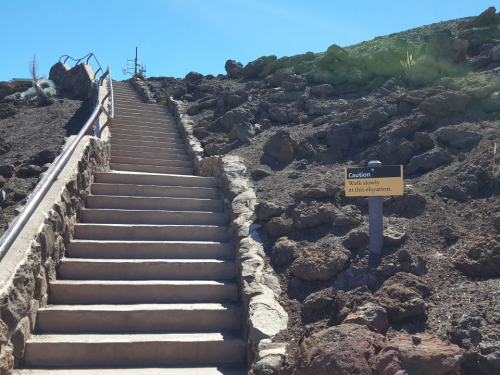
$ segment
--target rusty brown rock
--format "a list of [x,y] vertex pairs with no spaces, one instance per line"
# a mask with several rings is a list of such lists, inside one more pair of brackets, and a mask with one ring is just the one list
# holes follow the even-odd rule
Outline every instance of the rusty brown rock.
[[300,346],[298,354],[296,375],[321,375],[344,374],[372,375],[374,370],[376,355],[383,345],[384,339],[382,335],[372,331],[366,326],[354,324],[341,324],[316,333],[304,340]]
[[423,333],[413,336],[406,336],[396,337],[389,341],[377,356],[377,369],[381,375],[404,375],[408,374],[429,375],[443,375],[458,370],[461,364],[465,359],[464,355],[465,351],[457,346],[442,341],[437,335],[428,333]]
[[412,317],[423,315],[426,313],[426,307],[424,299],[430,294],[429,288],[423,281],[413,274],[399,272],[385,281],[381,288],[375,293],[373,301],[386,309],[389,321],[394,322],[400,321]]
[[477,277],[493,277],[500,276],[500,236],[491,236],[469,245],[468,250],[466,254],[462,254],[454,261],[455,267],[468,276]]
[[385,309],[371,302],[368,302],[353,312],[349,314],[343,322],[343,324],[351,323],[356,324],[370,326],[376,329],[377,331],[382,333],[386,331],[389,326],[387,318],[387,313]]

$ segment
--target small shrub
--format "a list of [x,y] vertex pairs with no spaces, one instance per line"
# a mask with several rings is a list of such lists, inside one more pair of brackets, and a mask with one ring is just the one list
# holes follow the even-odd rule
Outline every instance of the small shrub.
[[49,87],[42,89],[42,90],[45,95],[49,97],[53,97],[56,96],[57,92],[55,88],[53,87]]
[[32,87],[22,93],[21,92],[22,97],[29,99],[36,97],[38,95],[36,89]]
[[44,79],[40,79],[38,82],[39,86],[44,89],[48,88],[52,88],[55,89],[55,85],[53,81],[51,80]]
[[414,63],[413,54],[410,54],[408,51],[406,54],[406,59],[400,61],[401,65],[403,68],[404,72],[407,77],[410,75],[410,71],[412,66]]

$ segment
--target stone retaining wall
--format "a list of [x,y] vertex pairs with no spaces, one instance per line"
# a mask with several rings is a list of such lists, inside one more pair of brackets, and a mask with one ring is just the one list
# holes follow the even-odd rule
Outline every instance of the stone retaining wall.
[[[73,239],[74,225],[80,218],[95,173],[109,170],[110,153],[109,132],[105,132],[102,140],[91,136],[84,137],[62,171],[17,237],[0,263],[0,375],[11,374],[14,365],[23,363],[26,341],[35,328],[38,309],[47,305],[50,282],[56,279],[57,268],[69,242]],[[93,72],[86,66],[82,67],[78,66],[70,70],[65,79],[61,74],[57,84],[70,87],[78,76],[81,82],[90,82]],[[83,84],[80,88],[83,96],[87,94],[91,97],[92,86]],[[66,70],[66,67],[56,64],[57,69]],[[45,174],[49,174],[55,164],[55,161]],[[66,146],[76,137],[68,138]]]
[[[254,222],[256,216],[255,212],[258,201],[251,181],[245,177],[246,168],[240,158],[236,156],[212,157],[203,158],[203,148],[193,133],[193,123],[186,115],[186,105],[167,96],[166,103],[176,120],[180,133],[186,144],[188,154],[193,158],[195,173],[206,176],[215,176],[219,178],[219,184],[227,211],[229,212],[231,229],[237,248],[238,275],[243,311],[243,321],[244,333],[248,340],[248,349],[247,358],[250,371],[249,374],[262,375],[279,374],[286,351],[286,343],[273,343],[272,338],[287,327],[288,315],[276,298],[281,294],[279,281],[270,268],[266,268],[264,249],[257,231],[258,227]],[[145,81],[135,78],[130,81],[146,102],[151,100],[152,96]]]

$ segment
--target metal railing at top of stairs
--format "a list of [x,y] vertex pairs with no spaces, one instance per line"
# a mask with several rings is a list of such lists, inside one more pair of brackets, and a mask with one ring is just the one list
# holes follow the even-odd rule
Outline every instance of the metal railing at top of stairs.
[[[0,239],[0,263],[4,257],[17,237],[52,185],[53,181],[55,181],[74,152],[79,143],[95,124],[94,135],[100,138],[103,130],[114,117],[114,107],[113,84],[109,65],[108,68],[96,82],[97,88],[97,100],[96,105],[90,117],[75,138],[68,147],[64,150],[52,169],[42,180],[37,188],[20,213],[4,234]],[[99,99],[100,88],[108,77],[109,86],[109,90],[102,100]],[[103,112],[107,118],[106,122],[101,128],[99,125],[99,117]],[[78,63],[82,61],[88,56],[87,63],[91,56],[96,56],[92,53],[79,60],[72,59]],[[104,103],[109,97],[109,111],[104,107]],[[97,63],[100,65],[96,58]]]
[[73,61],[75,61],[75,66],[79,64],[80,62],[85,61],[86,64],[89,64],[89,60],[93,57],[97,64],[99,68],[95,71],[94,75],[94,79],[96,79],[97,75],[100,71],[103,71],[102,67],[94,53],[91,52],[83,57],[78,59],[74,59],[74,58],[68,55],[63,55],[59,58],[59,62],[61,62],[65,63],[69,59]]

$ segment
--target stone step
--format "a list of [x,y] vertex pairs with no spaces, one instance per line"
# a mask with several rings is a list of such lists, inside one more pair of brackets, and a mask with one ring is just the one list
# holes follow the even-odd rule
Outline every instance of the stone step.
[[185,145],[183,142],[167,141],[152,141],[148,140],[148,141],[128,139],[124,139],[121,137],[115,137],[111,136],[111,145],[130,146],[140,146],[150,148],[159,148],[180,149],[185,150]]
[[155,259],[151,260],[137,259],[95,259],[63,258],[59,266],[58,273],[63,279],[72,280],[190,280],[194,279],[201,280],[230,280],[235,278],[235,262],[228,260],[204,259]]
[[166,130],[157,130],[153,131],[138,129],[133,127],[127,128],[127,127],[113,124],[112,131],[113,135],[134,136],[143,136],[158,137],[162,137],[172,139],[181,139],[178,131],[174,130],[170,132]]
[[136,122],[121,122],[115,121],[112,125],[112,132],[117,129],[125,131],[148,132],[162,132],[170,134],[174,134],[178,135],[179,131],[176,124],[156,124],[140,125]]
[[150,120],[152,119],[140,118],[130,116],[118,117],[116,115],[113,121],[118,124],[122,124],[127,125],[125,124],[147,127],[168,127],[168,126],[177,128],[177,125],[174,119],[167,116],[160,120],[156,119]]
[[180,137],[176,135],[170,136],[172,135],[160,135],[138,134],[131,134],[120,132],[113,132],[112,137],[116,140],[120,139],[121,140],[143,141],[148,142],[166,142],[184,145],[184,141],[180,139]]
[[212,199],[219,199],[219,192],[217,188],[191,187],[169,186],[144,185],[122,184],[92,183],[91,188],[92,195],[132,196],[157,197],[189,198]]
[[90,368],[86,367],[81,369],[69,368],[34,369],[14,370],[13,375],[247,375],[248,371],[244,366],[224,365],[216,364],[210,367],[204,366],[197,367],[193,366],[186,367],[186,365],[179,367],[159,367],[153,368],[149,367],[129,368]]
[[116,157],[134,158],[147,159],[161,159],[178,160],[187,161],[191,160],[189,156],[190,155],[177,153],[175,154],[169,153],[168,151],[158,152],[153,152],[147,151],[143,152],[139,151],[124,151],[114,148],[112,150],[112,155]]
[[136,114],[119,114],[117,113],[114,118],[118,121],[125,120],[131,120],[139,122],[147,122],[164,123],[173,122],[173,118],[167,115],[159,114],[160,115],[148,114],[143,114],[145,115],[134,113]]
[[127,171],[144,172],[151,173],[174,174],[181,174],[190,175],[194,174],[194,168],[178,167],[159,166],[153,165],[127,164],[115,163],[111,162],[110,167],[112,170]]
[[145,152],[162,153],[163,155],[168,157],[178,155],[187,155],[185,148],[179,148],[157,147],[149,147],[133,145],[111,144],[111,152],[112,156],[115,151],[136,152]]
[[175,303],[179,302],[186,303],[219,302],[238,301],[238,285],[228,281],[214,281],[192,280],[187,281],[177,280],[134,281],[70,280],[57,280],[50,283],[50,303],[55,304],[117,304],[158,303]]
[[118,172],[101,172],[95,174],[95,181],[99,183],[131,184],[142,185],[174,186],[197,187],[211,187],[215,188],[218,187],[218,180],[213,177],[190,176],[168,175],[154,174]]
[[150,108],[137,107],[132,104],[128,105],[120,104],[115,106],[116,113],[125,116],[135,116],[139,117],[151,115],[152,116],[166,117],[171,117],[171,115],[165,107],[159,107],[155,106]]
[[152,241],[228,241],[228,226],[204,225],[154,225],[106,224],[93,224],[77,223],[74,228],[74,239],[104,240]]
[[75,258],[106,259],[235,259],[235,253],[234,244],[223,242],[179,241],[143,241],[139,243],[135,241],[110,241],[88,240],[73,240],[68,244],[67,249],[69,257]]
[[82,213],[82,223],[98,223],[121,224],[148,224],[171,225],[224,225],[227,221],[225,213],[207,212],[183,211],[164,211],[142,210],[124,210],[102,209],[85,209]]
[[169,167],[180,167],[193,169],[193,162],[191,161],[172,160],[166,159],[156,159],[138,158],[134,158],[111,156],[111,163],[118,164],[128,164],[149,165]]
[[38,310],[37,323],[37,329],[39,333],[85,333],[136,332],[140,333],[178,331],[188,332],[193,331],[204,332],[230,330],[239,330],[241,320],[241,309],[238,305],[225,303],[194,303],[192,304],[143,304],[121,305],[50,305]]
[[179,364],[184,363],[234,363],[243,362],[245,355],[245,344],[242,338],[228,332],[219,333],[175,333],[133,334],[89,334],[67,335],[60,334],[48,335],[36,335],[27,341],[26,346],[25,363],[29,366],[95,366],[99,365],[114,366]]
[[87,208],[115,209],[134,210],[166,210],[171,211],[175,210],[190,211],[198,211],[223,212],[223,204],[222,200],[218,199],[188,198],[157,197],[124,196],[102,195],[91,195],[87,197],[86,204]]

